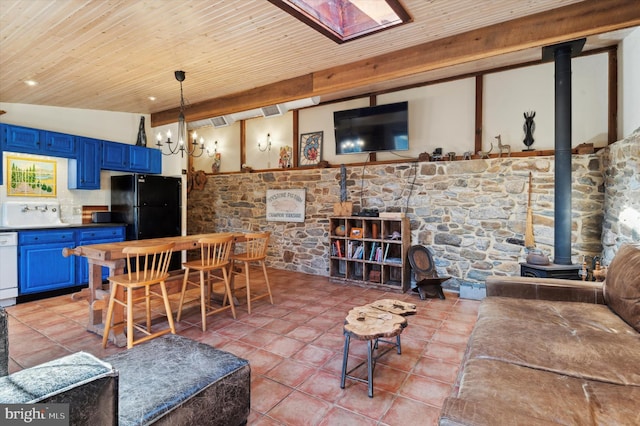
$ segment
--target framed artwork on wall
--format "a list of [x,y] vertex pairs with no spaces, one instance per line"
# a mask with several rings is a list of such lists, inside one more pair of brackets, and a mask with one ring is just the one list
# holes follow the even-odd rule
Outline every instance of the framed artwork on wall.
[[321,160],[323,136],[323,131],[316,131],[318,132],[304,133],[300,135],[300,149],[298,161],[301,167],[317,165]]
[[38,197],[57,197],[57,162],[54,160],[44,160],[26,157],[7,156],[7,178],[6,182],[7,192],[7,196]]

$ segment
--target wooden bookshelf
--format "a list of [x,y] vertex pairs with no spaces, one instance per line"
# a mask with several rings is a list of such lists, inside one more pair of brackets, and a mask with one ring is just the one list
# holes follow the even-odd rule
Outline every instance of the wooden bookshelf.
[[[380,217],[330,217],[330,249],[329,253],[330,263],[330,276],[332,280],[357,284],[399,289],[406,293],[410,288],[410,267],[407,260],[407,254],[411,241],[409,220],[405,217],[392,218]],[[344,228],[344,235],[339,231]]]

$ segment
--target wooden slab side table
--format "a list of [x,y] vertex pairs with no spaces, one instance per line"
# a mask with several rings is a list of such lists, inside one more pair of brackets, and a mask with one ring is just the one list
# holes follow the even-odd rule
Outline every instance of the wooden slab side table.
[[[409,315],[416,312],[416,306],[391,299],[383,299],[367,305],[353,308],[349,312],[345,320],[344,331],[345,339],[341,380],[340,388],[344,389],[346,378],[368,384],[368,397],[373,398],[373,370],[378,359],[394,348],[401,354],[401,345],[400,334],[407,325],[407,319],[400,315]],[[367,380],[351,375],[352,372],[364,364],[364,360],[347,372],[347,363],[351,337],[358,340],[367,341]],[[378,349],[379,342],[390,345],[374,356],[373,351]],[[394,337],[396,342],[382,339]]]

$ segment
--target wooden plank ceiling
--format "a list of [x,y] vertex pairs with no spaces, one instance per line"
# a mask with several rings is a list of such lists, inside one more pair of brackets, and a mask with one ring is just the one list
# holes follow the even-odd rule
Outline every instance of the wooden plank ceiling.
[[[186,71],[184,90],[188,120],[196,120],[318,94],[323,101],[358,95],[527,61],[540,59],[540,43],[589,36],[586,49],[615,44],[624,32],[618,30],[640,25],[640,11],[635,0],[508,0],[480,2],[476,0],[401,0],[414,21],[396,28],[343,44],[337,44],[265,0],[213,0],[209,1],[157,0],[0,0],[0,102],[31,104],[151,114],[154,125],[175,121],[175,109],[179,103],[179,84],[174,77],[174,70]],[[28,88],[24,80],[35,80],[39,84]]]

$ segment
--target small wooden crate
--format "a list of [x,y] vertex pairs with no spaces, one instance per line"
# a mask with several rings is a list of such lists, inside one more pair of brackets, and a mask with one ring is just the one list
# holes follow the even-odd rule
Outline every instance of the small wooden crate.
[[335,203],[334,202],[333,208],[334,216],[351,216],[353,212],[353,203],[348,201],[343,202]]

